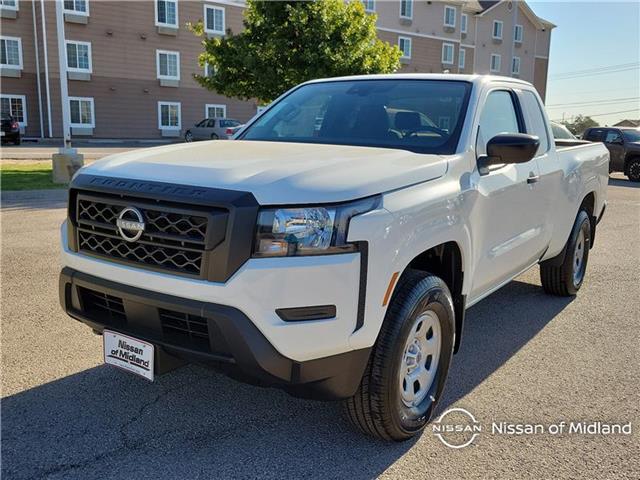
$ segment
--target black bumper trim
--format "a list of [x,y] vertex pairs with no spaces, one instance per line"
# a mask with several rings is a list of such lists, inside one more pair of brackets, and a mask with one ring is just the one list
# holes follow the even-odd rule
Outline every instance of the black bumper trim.
[[[369,358],[370,348],[362,349],[304,362],[298,362],[281,355],[244,313],[233,307],[187,299],[146,290],[98,278],[66,267],[60,273],[59,292],[61,305],[68,315],[86,324],[99,334],[106,328],[153,343],[166,353],[173,357],[210,366],[250,383],[280,387],[295,395],[307,398],[328,399],[347,398],[355,393]],[[204,352],[168,341],[163,337],[157,314],[158,309],[166,309],[204,317],[208,321],[212,335],[222,337],[211,340],[212,345],[224,348],[212,348],[210,352]],[[114,325],[83,310],[80,288],[85,288],[123,299],[127,320],[124,324]]]
[[330,319],[336,317],[336,305],[319,305],[321,306],[297,307],[275,309],[275,312],[283,321],[292,322],[318,320]]

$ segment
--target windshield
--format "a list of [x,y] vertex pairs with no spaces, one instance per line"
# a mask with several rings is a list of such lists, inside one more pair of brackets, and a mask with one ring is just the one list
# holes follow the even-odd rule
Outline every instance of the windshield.
[[363,80],[323,82],[305,85],[295,90],[274,105],[242,133],[240,139],[247,140],[279,141],[349,145],[404,149],[420,153],[450,154],[455,152],[465,113],[471,86],[468,82],[454,81],[390,79],[386,80]]
[[640,130],[623,130],[622,132],[624,137],[626,141],[631,142],[640,142]]

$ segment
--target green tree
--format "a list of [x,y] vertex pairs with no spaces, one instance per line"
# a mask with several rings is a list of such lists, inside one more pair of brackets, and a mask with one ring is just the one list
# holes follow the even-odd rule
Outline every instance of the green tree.
[[567,122],[569,121],[561,122],[575,135],[580,135],[588,128],[600,126],[597,122],[588,116],[577,115],[572,122]]
[[[249,0],[244,20],[244,31],[234,34],[230,30],[223,38],[207,38],[203,40],[204,51],[199,57],[200,66],[208,64],[213,73],[209,76],[195,75],[196,80],[204,87],[226,96],[244,99],[257,98],[260,102],[269,103],[291,87],[310,79],[358,74],[391,73],[399,69],[401,52],[398,48],[377,38],[375,14],[367,14],[360,1],[346,2],[342,0],[298,1],[265,1]],[[204,36],[204,25],[200,22],[189,27],[197,35]]]

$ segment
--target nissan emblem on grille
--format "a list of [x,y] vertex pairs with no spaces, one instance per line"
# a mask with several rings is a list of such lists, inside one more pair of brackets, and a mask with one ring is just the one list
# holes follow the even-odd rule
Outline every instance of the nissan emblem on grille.
[[119,213],[116,223],[120,236],[125,240],[129,242],[135,242],[141,237],[145,229],[144,219],[142,213],[136,207],[126,207]]

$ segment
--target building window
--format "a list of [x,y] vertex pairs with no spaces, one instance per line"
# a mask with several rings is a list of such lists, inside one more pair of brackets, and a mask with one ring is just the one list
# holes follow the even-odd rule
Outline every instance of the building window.
[[497,54],[491,54],[490,65],[490,71],[493,72],[500,72],[501,66],[501,55]]
[[454,62],[454,44],[450,43],[443,43],[442,48],[442,63],[445,64],[453,64]]
[[495,20],[493,23],[492,38],[501,40],[503,37],[503,23],[502,21]]
[[178,27],[178,17],[177,0],[156,0],[155,4],[156,16],[156,26],[163,26]]
[[8,115],[12,116],[22,127],[27,126],[26,96],[22,95],[12,95],[0,94],[0,107],[1,115],[3,118]]
[[205,33],[224,34],[225,32],[225,9],[221,7],[216,7],[208,5],[204,5],[205,27]]
[[66,45],[67,67],[69,71],[84,72],[92,73],[91,48],[91,43],[87,42],[69,41],[65,41]]
[[453,27],[454,29],[456,22],[456,8],[449,6],[445,6],[444,9],[444,26],[447,27]]
[[459,60],[458,65],[459,69],[463,69],[465,68],[466,54],[466,50],[462,48],[460,48],[459,51]]
[[520,69],[521,61],[520,57],[513,57],[512,64],[512,74],[516,74],[516,75],[520,73]]
[[375,0],[362,0],[362,2],[364,6],[365,11],[370,12],[375,12]]
[[0,39],[0,65],[3,67],[21,69],[23,68],[22,59],[22,46],[20,38],[2,36]]
[[205,114],[206,118],[226,118],[226,105],[218,104],[206,104],[205,107]]
[[94,111],[94,102],[93,98],[85,97],[69,97],[71,123],[70,121],[71,127],[91,128],[95,128]]
[[86,0],[64,0],[64,12],[81,15],[89,15],[88,1]]
[[514,28],[514,41],[517,43],[522,43],[523,41],[523,26],[521,25],[515,25]]
[[411,59],[411,54],[412,42],[411,38],[405,37],[399,37],[398,40],[398,46],[402,53],[401,58],[407,59]]
[[180,53],[178,52],[156,50],[157,58],[157,79],[176,80],[180,80]]
[[466,14],[462,14],[461,17],[461,29],[460,27],[461,33],[466,34],[468,30],[468,15]]
[[210,78],[211,78],[215,75],[216,71],[216,70],[215,66],[208,63],[205,63],[204,68],[204,76]]
[[401,0],[400,3],[400,17],[402,18],[406,18],[411,19],[413,15],[413,0]]
[[18,1],[16,0],[0,0],[0,7],[4,9],[13,10],[17,11],[19,8]]
[[181,128],[181,104],[178,102],[158,102],[158,121],[159,129],[172,129],[176,130]]

